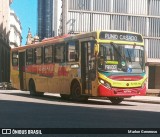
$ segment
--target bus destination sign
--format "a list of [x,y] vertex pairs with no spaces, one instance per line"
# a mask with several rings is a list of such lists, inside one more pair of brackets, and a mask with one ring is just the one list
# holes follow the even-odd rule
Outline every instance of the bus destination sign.
[[137,34],[126,33],[114,32],[101,32],[100,35],[100,39],[111,40],[118,40],[123,41],[138,42],[143,42],[142,36]]

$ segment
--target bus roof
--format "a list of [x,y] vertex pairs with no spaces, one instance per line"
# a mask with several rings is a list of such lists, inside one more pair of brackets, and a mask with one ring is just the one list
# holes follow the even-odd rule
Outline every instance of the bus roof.
[[96,31],[90,32],[75,34],[76,35],[67,34],[60,36],[52,37],[43,39],[41,42],[34,43],[29,45],[25,45],[20,47],[13,48],[10,50],[21,50],[31,48],[37,47],[45,45],[49,44],[48,45],[56,43],[65,41],[69,40],[73,40],[81,38],[85,38],[88,35],[92,36],[96,36],[96,38],[100,38],[99,37],[98,35],[102,32],[106,32],[107,34],[107,32],[111,33],[109,32],[126,33],[140,35],[142,38],[142,35],[138,33],[129,31],[113,30],[100,30]]

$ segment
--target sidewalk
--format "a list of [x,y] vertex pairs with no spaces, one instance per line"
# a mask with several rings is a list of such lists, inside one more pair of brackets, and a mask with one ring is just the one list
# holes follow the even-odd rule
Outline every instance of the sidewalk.
[[148,89],[147,92],[146,96],[137,96],[129,98],[125,98],[124,100],[134,102],[150,103],[160,104],[160,89]]
[[152,96],[160,96],[160,89],[147,89],[147,95]]
[[147,103],[160,104],[160,97],[156,96],[134,96],[136,97],[127,98],[123,99],[126,101],[137,102]]

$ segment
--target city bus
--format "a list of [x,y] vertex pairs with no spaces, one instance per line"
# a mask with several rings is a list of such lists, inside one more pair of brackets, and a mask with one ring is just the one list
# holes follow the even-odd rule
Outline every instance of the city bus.
[[86,101],[90,97],[105,97],[109,99],[113,104],[118,104],[122,102],[124,98],[135,96],[142,96],[146,94],[146,79],[147,79],[145,71],[145,59],[144,40],[142,35],[133,32],[123,31],[96,31],[82,34],[72,35],[68,35],[56,37],[45,39],[37,43],[19,47],[11,50],[11,80],[13,88],[29,91],[31,95],[42,95],[46,92],[51,93],[58,93],[64,99],[69,99],[81,101]]

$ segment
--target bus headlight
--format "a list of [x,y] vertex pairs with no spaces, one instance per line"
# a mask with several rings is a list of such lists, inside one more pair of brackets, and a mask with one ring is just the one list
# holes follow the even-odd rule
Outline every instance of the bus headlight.
[[111,89],[111,87],[109,83],[107,82],[103,85],[106,85],[104,86],[108,88]]
[[105,81],[101,79],[99,80],[102,85],[103,83],[104,85]]
[[104,80],[99,78],[99,82],[105,86],[105,87],[110,89],[111,87],[110,83],[108,83],[108,82]]

